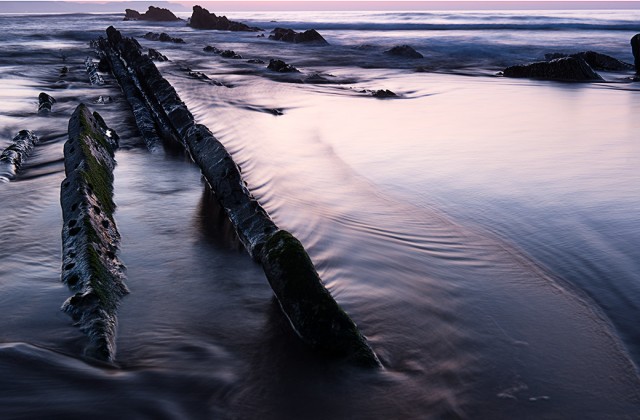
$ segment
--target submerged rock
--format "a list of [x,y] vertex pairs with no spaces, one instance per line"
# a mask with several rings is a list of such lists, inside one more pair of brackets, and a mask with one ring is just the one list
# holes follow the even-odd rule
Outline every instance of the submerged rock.
[[243,23],[232,21],[225,16],[217,16],[201,6],[195,5],[193,8],[193,12],[188,25],[195,29],[210,29],[236,31],[261,31],[262,29],[255,27],[251,27]]
[[5,149],[0,156],[0,181],[7,181],[15,179],[16,176],[22,165],[38,141],[37,136],[32,132],[28,130],[21,130],[13,139],[12,144]]
[[379,89],[381,90],[374,91],[371,95],[377,98],[388,98],[397,97],[398,95],[391,91],[387,89]]
[[132,20],[155,21],[177,21],[182,19],[177,17],[168,9],[149,6],[148,11],[142,14],[135,10],[129,9],[125,9],[125,16],[123,20],[127,21]]
[[247,60],[247,63],[256,64],[265,64],[265,61],[264,61],[260,59],[251,59]]
[[548,80],[585,82],[598,81],[603,80],[599,74],[594,71],[582,58],[570,57],[564,57],[545,62],[537,62],[525,65],[517,65],[506,68],[503,73],[504,77],[523,78],[528,78]]
[[154,41],[167,42],[178,43],[182,44],[186,42],[181,38],[175,38],[165,33],[159,33],[149,32],[142,36],[146,39]]
[[124,283],[124,266],[117,256],[120,238],[113,215],[116,206],[113,200],[113,170],[115,166],[114,150],[117,146],[117,138],[114,131],[109,129],[97,113],[92,114],[84,104],[79,104],[69,122],[69,140],[64,144],[65,170],[66,178],[62,183],[60,197],[64,224],[62,229],[63,259],[61,279],[74,294],[62,305],[62,310],[70,315],[90,341],[84,352],[92,357],[110,362],[115,358],[115,340],[117,324],[116,312],[120,299],[129,292]]
[[640,75],[640,34],[635,34],[631,39],[630,43],[632,48],[632,52],[634,57],[634,63],[636,71],[637,72],[635,73]]
[[149,48],[148,52],[148,56],[153,60],[155,61],[162,62],[169,61],[167,57],[162,54],[158,51],[152,48]]
[[52,105],[56,103],[56,99],[51,96],[43,92],[39,93],[38,101],[39,99],[38,113],[42,115],[43,114],[47,114],[51,112],[52,106]]
[[295,31],[291,29],[279,28],[275,28],[271,33],[269,39],[280,41],[295,43],[308,43],[322,45],[328,45],[328,43],[314,28],[301,33]]
[[213,46],[208,45],[203,48],[203,51],[208,52],[219,54],[223,52],[223,50],[219,49],[218,48]]
[[420,58],[424,58],[424,56],[409,45],[398,45],[400,46],[395,46],[388,50],[384,51],[385,54],[389,55],[402,57],[416,59]]
[[624,62],[610,56],[592,51],[578,52],[580,53],[570,54],[555,53],[549,54],[545,54],[545,59],[549,61],[560,58],[567,57],[582,58],[593,70],[616,71],[624,71],[632,69],[633,65]]
[[267,67],[269,69],[273,71],[282,72],[299,72],[299,70],[293,66],[281,60],[275,59],[271,59]]
[[221,52],[220,51],[220,56],[224,58],[241,59],[242,59],[242,56],[236,53],[235,51],[231,50],[225,50]]

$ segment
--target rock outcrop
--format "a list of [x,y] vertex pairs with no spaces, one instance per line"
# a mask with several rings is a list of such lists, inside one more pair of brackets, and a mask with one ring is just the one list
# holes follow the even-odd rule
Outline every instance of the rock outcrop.
[[60,196],[64,224],[62,229],[63,259],[61,280],[75,294],[62,305],[62,310],[70,315],[90,341],[84,352],[91,357],[110,362],[115,358],[115,340],[117,324],[116,312],[120,301],[128,292],[124,282],[124,267],[117,255],[120,238],[114,218],[115,205],[113,201],[113,170],[115,166],[114,151],[118,143],[117,135],[107,127],[97,112],[92,115],[84,104],[80,104],[73,113],[69,122],[69,138],[64,147],[64,159],[66,179],[62,183]]
[[238,59],[242,59],[242,56],[236,53],[235,51],[231,50],[225,50],[221,52],[220,51],[220,56],[224,58]]
[[225,16],[217,16],[213,13],[211,13],[206,9],[197,5],[193,7],[193,12],[188,25],[195,29],[239,31],[250,31],[252,32],[261,31],[262,29],[255,27],[251,27],[243,23],[232,21]]
[[281,60],[275,59],[271,59],[267,67],[269,69],[273,71],[280,72],[299,72],[299,70],[293,66]]
[[636,70],[636,74],[640,75],[640,34],[635,34],[631,39],[630,43],[632,48],[632,52],[634,57],[634,65]]
[[373,97],[384,99],[382,98],[393,98],[399,96],[393,92],[387,89],[379,89],[381,90],[374,91],[372,94]]
[[399,45],[392,48],[383,52],[388,55],[401,57],[415,59],[424,58],[424,56],[412,47],[408,45]]
[[148,11],[142,14],[135,10],[129,9],[125,9],[125,16],[123,20],[127,21],[132,20],[155,21],[159,22],[166,21],[177,21],[182,19],[177,17],[168,9],[149,6]]
[[159,33],[149,32],[142,36],[146,39],[154,41],[167,42],[183,44],[186,42],[181,38],[173,37],[165,33]]
[[132,48],[133,42],[111,27],[107,30],[108,41],[102,40],[99,44],[108,50],[104,54],[122,56],[121,63],[128,63],[127,73],[134,83],[144,94],[147,105],[155,118],[172,129],[185,146],[189,154],[200,168],[207,182],[233,225],[238,237],[251,256],[261,264],[284,313],[297,335],[312,348],[326,357],[345,359],[353,363],[365,366],[380,366],[380,362],[355,324],[333,299],[322,283],[309,257],[299,241],[289,233],[278,228],[248,189],[239,169],[228,152],[206,126],[197,123],[172,86],[162,76],[152,61],[138,49]]
[[521,78],[526,78],[561,81],[588,82],[599,81],[603,80],[601,76],[592,69],[582,58],[570,57],[564,57],[549,61],[537,62],[525,65],[517,65],[506,68],[503,72],[504,77]]
[[545,59],[549,61],[560,58],[567,57],[581,58],[593,69],[603,71],[625,71],[633,69],[633,65],[619,60],[610,56],[592,51],[585,51],[573,54],[567,54],[557,53],[545,54]]
[[276,28],[270,33],[269,39],[293,43],[305,43],[321,45],[328,45],[328,43],[315,29],[311,29],[304,32],[297,32],[291,29],[280,28]]
[[50,113],[52,109],[52,107],[56,102],[55,98],[41,91],[38,98],[39,102],[38,109],[38,114],[42,115],[46,115]]
[[13,139],[12,144],[5,149],[0,156],[0,182],[14,180],[22,165],[38,141],[37,136],[32,132],[28,130],[21,130]]

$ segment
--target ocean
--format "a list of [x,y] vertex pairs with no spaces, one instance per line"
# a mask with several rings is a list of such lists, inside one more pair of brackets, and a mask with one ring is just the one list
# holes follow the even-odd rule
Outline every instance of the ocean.
[[[266,39],[254,33],[195,30],[182,23],[122,21],[123,14],[0,15],[0,151],[23,129],[33,130],[41,139],[15,181],[0,183],[0,415],[5,419],[38,417],[283,419],[566,418],[635,418],[640,411],[640,203],[639,86],[632,72],[600,72],[604,82],[568,83],[501,77],[505,66],[543,60],[546,54],[594,50],[633,64],[629,39],[640,31],[640,10],[594,11],[342,12],[236,12],[227,17],[266,29]],[[329,291],[359,326],[385,367],[372,372],[323,360],[300,343],[284,318],[261,268],[242,248],[222,209],[204,184],[198,167],[180,150],[147,151],[129,107],[112,75],[104,72],[105,86],[91,86],[83,64],[87,56],[98,60],[89,44],[111,25],[170,58],[157,66],[198,120],[207,126],[234,156],[251,191],[278,225],[294,233],[307,249]],[[82,355],[86,339],[59,308],[71,292],[60,281],[62,219],[59,198],[64,172],[62,151],[70,115],[81,101],[100,114],[121,137],[115,172],[116,221],[122,237],[120,257],[126,266],[130,294],[120,302],[116,362],[107,365]],[[267,39],[273,28],[317,29],[331,45],[286,44]],[[389,56],[383,51],[407,43],[425,56],[421,60]],[[301,73],[279,74],[265,68],[272,57],[297,66]],[[38,93],[46,92],[57,100],[48,116],[37,115]],[[163,43],[142,38],[148,31],[184,38],[185,44]],[[202,50],[207,45],[234,50],[243,59],[227,59]],[[370,95],[378,89],[390,89],[399,97],[381,100]],[[189,71],[201,72],[209,79],[191,77]]]

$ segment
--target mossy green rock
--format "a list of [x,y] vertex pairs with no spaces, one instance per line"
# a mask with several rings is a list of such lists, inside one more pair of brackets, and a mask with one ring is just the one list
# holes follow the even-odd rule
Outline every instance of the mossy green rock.
[[116,312],[119,301],[128,291],[124,283],[124,266],[117,256],[120,237],[113,215],[116,206],[113,200],[113,170],[115,163],[113,152],[117,144],[117,137],[113,131],[108,129],[99,114],[92,115],[86,105],[82,104],[76,108],[69,122],[69,138],[64,147],[64,158],[66,178],[61,184],[61,203],[64,223],[62,231],[63,253],[62,280],[75,294],[63,304],[62,310],[71,315],[79,327],[90,339],[85,353],[91,357],[111,362],[115,355],[115,339],[117,324]]

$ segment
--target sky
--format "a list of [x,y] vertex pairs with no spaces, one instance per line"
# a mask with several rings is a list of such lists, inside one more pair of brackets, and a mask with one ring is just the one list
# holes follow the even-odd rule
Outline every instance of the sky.
[[189,12],[194,4],[198,4],[214,12],[236,11],[281,10],[463,10],[530,9],[640,9],[640,1],[565,0],[561,1],[533,0],[446,0],[430,1],[340,0],[327,1],[309,0],[234,0],[212,1],[183,0],[135,1],[77,0],[62,1],[52,0],[37,0],[15,1],[0,0],[0,12],[55,12],[84,11],[91,12],[102,11],[117,12],[129,8],[144,11],[149,4],[168,8],[175,12]]

